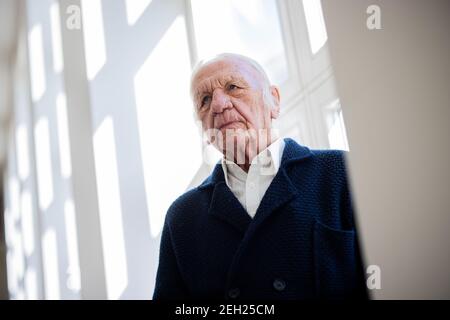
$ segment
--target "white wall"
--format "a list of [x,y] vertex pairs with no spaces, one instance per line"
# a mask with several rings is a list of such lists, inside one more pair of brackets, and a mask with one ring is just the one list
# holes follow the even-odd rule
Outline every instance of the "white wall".
[[[344,108],[351,148],[350,163],[354,192],[357,197],[358,216],[367,264],[380,266],[381,270],[381,289],[372,291],[374,297],[380,299],[450,299],[450,252],[449,247],[450,211],[450,107],[449,85],[450,81],[450,39],[447,34],[450,29],[450,2],[437,0],[431,1],[411,0],[399,1],[345,1],[323,0],[338,88]],[[367,7],[374,3],[381,9],[381,30],[370,30],[366,27]]]

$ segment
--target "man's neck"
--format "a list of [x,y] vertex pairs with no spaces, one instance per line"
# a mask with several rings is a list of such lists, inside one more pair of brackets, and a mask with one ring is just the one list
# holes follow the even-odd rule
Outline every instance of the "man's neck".
[[260,153],[268,148],[272,143],[276,141],[276,139],[272,140],[274,141],[270,141],[263,147],[258,147],[255,152],[245,152],[245,162],[243,163],[238,163],[242,161],[237,161],[236,156],[233,160],[233,162],[237,164],[244,172],[248,173],[253,161]]
[[271,146],[274,142],[278,140],[279,136],[278,131],[271,128],[268,132],[267,135],[263,138],[260,136],[256,143],[256,147],[252,147],[251,143],[247,143],[244,150],[241,151],[235,148],[233,154],[227,154],[225,151],[225,158],[233,162],[239,166],[244,172],[248,173],[252,163],[253,159],[257,156],[264,150]]
[[239,165],[238,165],[241,169],[247,173],[248,173],[248,172],[250,168],[251,163],[247,163]]

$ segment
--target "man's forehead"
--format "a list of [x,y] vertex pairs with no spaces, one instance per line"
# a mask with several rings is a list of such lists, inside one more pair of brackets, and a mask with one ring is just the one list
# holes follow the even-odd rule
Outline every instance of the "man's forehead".
[[197,78],[197,81],[194,82],[195,88],[199,88],[208,87],[212,85],[225,84],[225,82],[232,81],[243,81],[247,82],[246,77],[241,74],[243,73],[230,71],[231,72],[221,71],[223,72],[218,72],[201,78]]
[[199,88],[217,80],[219,81],[224,80],[250,80],[255,77],[256,70],[252,70],[252,67],[248,63],[234,59],[223,59],[221,60],[213,61],[208,63],[200,68],[195,75],[193,79],[193,88]]

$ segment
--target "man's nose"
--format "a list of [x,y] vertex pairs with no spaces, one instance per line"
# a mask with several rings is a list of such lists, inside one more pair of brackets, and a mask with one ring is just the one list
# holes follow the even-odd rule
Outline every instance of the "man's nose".
[[221,113],[226,109],[231,108],[232,105],[228,95],[223,92],[222,90],[217,90],[217,89],[213,92],[211,104],[211,108],[214,113]]

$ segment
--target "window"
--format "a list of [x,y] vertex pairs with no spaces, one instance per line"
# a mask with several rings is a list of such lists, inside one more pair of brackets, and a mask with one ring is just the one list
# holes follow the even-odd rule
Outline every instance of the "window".
[[224,52],[234,52],[252,57],[265,67],[269,77],[274,83],[281,84],[288,80],[288,64],[286,59],[285,50],[276,0],[231,0],[217,1],[191,0],[192,12],[197,53],[199,60]]
[[323,46],[327,40],[327,35],[323,16],[321,4],[320,0],[303,0],[303,4],[308,32],[310,45],[312,54],[316,54]]
[[349,151],[349,149],[346,132],[341,106],[339,100],[337,100],[328,106],[327,111],[326,121],[328,130],[328,136],[329,144],[330,148],[344,150]]

